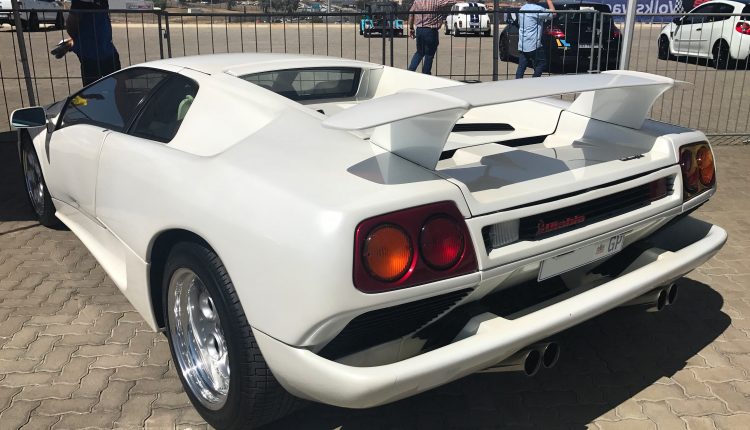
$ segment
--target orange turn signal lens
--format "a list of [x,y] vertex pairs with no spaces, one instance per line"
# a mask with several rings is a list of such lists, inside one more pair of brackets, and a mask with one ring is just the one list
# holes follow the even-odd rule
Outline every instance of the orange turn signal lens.
[[710,186],[714,183],[715,169],[713,155],[710,149],[706,146],[701,146],[696,153],[696,162],[698,170],[700,182],[705,186]]
[[411,240],[404,230],[392,224],[385,224],[377,227],[370,232],[365,240],[362,255],[364,264],[370,274],[377,279],[388,282],[397,280],[405,275],[411,266],[413,258],[413,249]]

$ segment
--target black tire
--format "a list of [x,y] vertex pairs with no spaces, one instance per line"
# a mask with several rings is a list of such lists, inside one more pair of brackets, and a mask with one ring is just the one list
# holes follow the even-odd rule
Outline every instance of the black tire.
[[453,32],[453,36],[456,37],[458,37],[460,34],[459,30],[456,24],[454,24]]
[[64,16],[62,12],[58,12],[56,16],[55,22],[55,26],[57,29],[61,29],[61,30],[65,28],[65,20]]
[[510,61],[509,46],[509,41],[507,36],[501,36],[499,42],[499,59],[506,62]]
[[[295,409],[301,402],[283,389],[272,374],[261,354],[232,282],[218,255],[205,244],[192,242],[180,242],[171,249],[166,261],[162,284],[164,295],[164,319],[172,357],[186,392],[196,410],[212,427],[219,429],[245,429],[260,426],[278,419]],[[177,312],[169,309],[170,284],[174,275],[181,269],[187,269],[197,275],[212,299],[212,307],[219,319],[226,344],[229,367],[229,386],[224,404],[216,410],[208,409],[191,389],[183,372],[173,339],[170,315]]]
[[718,40],[714,46],[712,51],[713,57],[713,62],[714,68],[720,70],[724,70],[730,68],[731,62],[729,51],[729,47],[727,43],[722,40]]
[[489,29],[484,32],[484,36],[487,37],[491,36],[491,30]]
[[[59,226],[61,223],[55,215],[56,210],[50,195],[41,170],[41,165],[38,156],[29,136],[24,132],[20,132],[19,154],[25,189],[28,201],[37,218],[42,225],[51,228]],[[41,188],[32,185],[31,177],[35,178]]]
[[39,29],[39,22],[38,17],[36,12],[31,12],[29,16],[29,18],[25,23],[24,21],[25,29],[26,31],[30,31],[31,32],[40,30]]
[[670,53],[669,40],[666,35],[662,35],[658,40],[658,59],[663,60],[667,60],[671,57]]

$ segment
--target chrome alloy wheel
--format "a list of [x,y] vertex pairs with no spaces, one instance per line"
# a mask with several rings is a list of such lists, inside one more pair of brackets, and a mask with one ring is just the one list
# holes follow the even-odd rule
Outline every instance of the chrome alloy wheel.
[[180,268],[174,272],[170,280],[168,298],[169,328],[175,354],[186,384],[198,400],[208,409],[218,410],[225,404],[229,390],[230,374],[228,348],[217,310],[211,295],[199,276],[190,269]]
[[42,174],[38,159],[32,150],[24,149],[22,162],[26,188],[34,210],[39,215],[43,214],[44,208],[44,198],[45,188]]

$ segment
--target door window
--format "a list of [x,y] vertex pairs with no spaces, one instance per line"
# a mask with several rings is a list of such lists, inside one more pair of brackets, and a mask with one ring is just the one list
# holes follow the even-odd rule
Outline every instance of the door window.
[[704,4],[695,9],[689,14],[685,16],[682,20],[682,25],[693,24],[700,24],[705,22],[709,22],[711,17],[707,17],[700,14],[714,13],[715,9],[713,4]]
[[[717,3],[713,6],[715,7],[714,13],[730,14],[734,12],[734,6],[728,4],[722,3]],[[726,20],[730,18],[730,16],[712,16],[708,18],[712,21],[722,21]]]
[[175,136],[191,105],[198,91],[198,85],[190,79],[183,76],[174,75],[165,82],[149,100],[129,133],[139,137],[167,143]]
[[167,76],[167,72],[144,68],[137,68],[122,71],[101,80],[85,88],[67,101],[61,123],[61,128],[77,124],[87,124],[100,126],[116,131],[124,131],[146,98],[163,79]]

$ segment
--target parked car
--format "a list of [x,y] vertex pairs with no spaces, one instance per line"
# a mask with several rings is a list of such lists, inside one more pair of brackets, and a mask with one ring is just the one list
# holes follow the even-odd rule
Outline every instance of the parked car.
[[382,37],[392,35],[398,37],[404,36],[404,21],[396,16],[397,6],[395,2],[388,1],[366,4],[360,23],[359,34],[368,37],[376,34]]
[[[679,56],[691,57],[711,61],[716,68],[725,69],[733,66],[735,61],[747,61],[750,54],[750,0],[715,0],[702,4],[683,16],[674,18],[673,22],[664,27],[658,40],[658,58],[664,60]],[[736,16],[720,16],[703,14],[736,14]]]
[[491,27],[489,18],[486,7],[483,3],[457,3],[452,6],[450,14],[446,16],[445,27],[445,35],[452,34],[457,37],[461,34],[477,34],[487,36],[491,36]]
[[[35,31],[39,30],[41,24],[54,24],[55,27],[61,29],[65,27],[65,23],[67,12],[64,12],[63,2],[59,0],[19,0],[19,8],[30,11],[20,12],[20,17],[24,30],[31,31]],[[14,17],[11,11],[12,7],[11,0],[0,0],[0,25],[7,24],[11,26],[15,26],[15,22]]]
[[[571,70],[577,73],[588,71],[592,65],[594,70],[616,69],[618,64],[621,33],[609,15],[600,15],[595,12],[610,13],[610,6],[606,4],[587,2],[570,3],[566,2],[554,2],[555,8],[559,11],[580,11],[578,12],[560,12],[551,20],[546,22],[543,27],[542,41],[550,68],[554,69]],[[506,18],[507,25],[500,34],[499,45],[499,58],[504,61],[518,61],[519,51],[518,47],[519,29],[517,13],[510,13]]]
[[[189,399],[204,419],[214,428],[246,428],[282,417],[301,398],[349,408],[373,407],[411,396],[476,372],[518,371],[531,375],[558,362],[560,347],[549,337],[618,306],[636,305],[659,311],[677,298],[677,280],[712,257],[728,238],[723,229],[689,216],[717,191],[712,148],[702,132],[646,119],[654,101],[675,83],[671,78],[630,71],[468,84],[371,63],[336,58],[279,54],[223,54],[165,59],[121,69],[50,106],[14,110],[10,123],[19,130],[18,149],[29,200],[42,225],[52,226],[61,221],[74,232],[149,325],[167,336],[176,368]],[[553,96],[580,93],[572,103]]]

